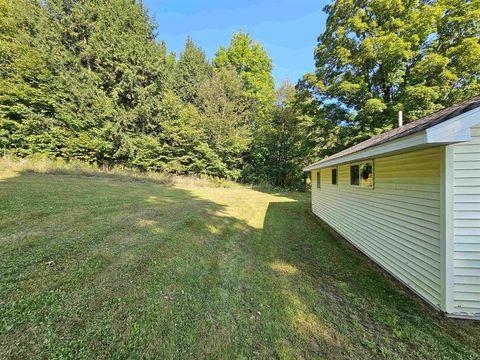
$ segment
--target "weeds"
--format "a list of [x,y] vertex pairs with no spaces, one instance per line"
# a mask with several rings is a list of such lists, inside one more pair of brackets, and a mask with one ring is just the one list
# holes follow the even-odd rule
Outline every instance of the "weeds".
[[230,180],[203,175],[193,176],[184,176],[171,174],[164,172],[145,172],[118,166],[110,167],[91,164],[76,160],[67,161],[63,159],[59,158],[52,159],[44,156],[37,156],[25,158],[20,158],[5,156],[0,159],[0,169],[26,173],[31,173],[57,175],[70,175],[88,177],[108,178],[132,182],[151,182],[164,185],[183,185],[197,187],[238,188],[247,187]]

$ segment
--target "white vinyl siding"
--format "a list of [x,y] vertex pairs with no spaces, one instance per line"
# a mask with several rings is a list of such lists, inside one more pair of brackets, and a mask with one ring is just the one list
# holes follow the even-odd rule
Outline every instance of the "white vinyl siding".
[[380,265],[435,306],[440,308],[441,290],[440,238],[440,175],[443,150],[440,146],[429,149],[373,159],[374,188],[350,186],[350,164],[338,165],[338,185],[331,185],[331,168],[321,169],[321,189],[312,188],[312,209],[315,214]]
[[454,218],[453,227],[454,237],[453,282],[454,286],[453,303],[453,313],[459,315],[473,316],[480,317],[480,126],[471,127],[472,141],[453,145],[453,187],[453,208]]

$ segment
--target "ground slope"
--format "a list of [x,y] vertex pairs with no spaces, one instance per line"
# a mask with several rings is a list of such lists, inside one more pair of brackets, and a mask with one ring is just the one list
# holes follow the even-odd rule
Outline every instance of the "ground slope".
[[446,319],[395,282],[344,241],[333,236],[309,213],[309,194],[269,194],[246,189],[229,189],[170,186],[103,178],[7,172],[0,171],[0,358],[197,358],[334,358],[469,359],[480,358],[480,322]]

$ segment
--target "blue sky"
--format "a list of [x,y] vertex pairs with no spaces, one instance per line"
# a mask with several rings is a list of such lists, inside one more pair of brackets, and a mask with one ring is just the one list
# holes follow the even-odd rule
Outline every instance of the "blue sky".
[[272,59],[274,66],[273,72],[277,85],[284,79],[289,79],[294,82],[305,73],[314,71],[313,53],[316,43],[316,38],[324,30],[326,17],[321,8],[331,1],[309,0],[244,0],[240,1],[212,0],[144,0],[144,3],[159,26],[158,31],[158,40],[165,40],[170,51],[180,53],[184,45],[185,40],[188,35],[192,37],[195,43],[204,49],[208,57],[212,58],[218,48],[222,45],[228,45],[233,32],[241,30],[250,33],[251,37],[263,45]]

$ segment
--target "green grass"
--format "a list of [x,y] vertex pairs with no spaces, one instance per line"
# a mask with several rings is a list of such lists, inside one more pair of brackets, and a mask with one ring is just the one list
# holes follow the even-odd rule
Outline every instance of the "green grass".
[[309,213],[309,194],[260,192],[244,188],[211,188],[188,183],[160,184],[153,181],[131,182],[123,178],[40,174],[31,172],[0,169],[0,359],[47,358],[51,359],[134,358],[230,358],[471,359],[480,359],[480,322],[449,319],[436,312],[392,279],[344,241],[335,237]]

